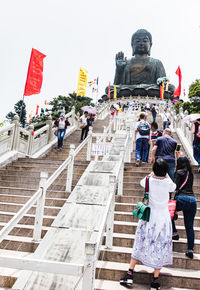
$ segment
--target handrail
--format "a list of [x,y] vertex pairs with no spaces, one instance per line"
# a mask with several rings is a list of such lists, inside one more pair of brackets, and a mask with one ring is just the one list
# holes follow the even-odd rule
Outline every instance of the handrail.
[[45,131],[49,129],[49,125],[48,124],[38,130],[34,132],[34,137],[36,137],[41,134]]
[[42,194],[42,190],[41,188],[36,191],[36,192],[24,205],[16,214],[0,231],[0,243],[5,237],[5,235],[7,235],[26,213],[35,203],[41,195]]
[[81,143],[74,151],[74,154],[73,152],[74,157],[78,154],[87,143],[89,140],[90,136],[88,135]]
[[7,131],[9,131],[13,129],[15,125],[14,124],[10,124],[5,126],[1,128],[0,129],[0,135]]

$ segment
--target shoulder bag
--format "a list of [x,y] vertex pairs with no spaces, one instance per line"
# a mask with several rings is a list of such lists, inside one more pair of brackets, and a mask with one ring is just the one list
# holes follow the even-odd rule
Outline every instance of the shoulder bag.
[[[176,219],[178,218],[178,214],[176,210],[176,200],[174,199],[175,200],[170,199],[168,202],[168,207],[170,214],[171,219],[177,220]],[[183,182],[178,190],[178,191],[183,188],[183,187],[187,182],[189,174],[189,173],[188,171],[185,179],[184,182]]]
[[133,215],[137,217],[139,219],[141,219],[148,222],[150,218],[150,207],[148,206],[149,192],[149,180],[150,176],[148,176],[146,177],[145,186],[145,190],[143,202],[138,202],[133,212]]

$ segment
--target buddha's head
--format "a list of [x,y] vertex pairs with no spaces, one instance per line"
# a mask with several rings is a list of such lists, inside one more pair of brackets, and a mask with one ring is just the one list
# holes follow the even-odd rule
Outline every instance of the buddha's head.
[[132,36],[131,42],[132,50],[132,55],[134,56],[135,54],[142,55],[150,55],[150,51],[152,44],[152,38],[151,33],[144,29],[138,29]]

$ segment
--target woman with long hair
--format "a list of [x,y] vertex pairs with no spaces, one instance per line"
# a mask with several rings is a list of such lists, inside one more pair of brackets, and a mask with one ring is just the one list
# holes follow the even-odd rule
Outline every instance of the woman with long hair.
[[[195,198],[193,190],[193,175],[190,163],[186,156],[182,156],[177,159],[177,164],[175,172],[175,178],[174,182],[176,183],[176,192],[175,196],[176,204],[176,211],[183,211],[184,221],[187,236],[188,248],[186,252],[186,256],[192,259],[193,258],[194,242],[194,231],[193,227],[197,206],[196,198]],[[178,232],[177,232],[174,220],[172,220],[173,233],[172,240],[178,240],[179,238]]]
[[[160,289],[160,285],[158,281],[160,270],[163,266],[170,265],[172,264],[172,231],[171,220],[168,207],[169,193],[175,190],[176,186],[168,175],[168,164],[163,159],[158,158],[153,165],[153,171],[150,175],[149,182],[149,206],[151,210],[149,222],[141,220],[139,221],[136,232],[134,245],[128,272],[120,279],[120,284],[126,286],[130,286],[133,284],[134,274],[134,269],[139,260],[141,262],[145,265],[154,268],[154,273],[153,280],[151,283],[151,289]],[[145,187],[146,177],[140,181],[141,186]]]

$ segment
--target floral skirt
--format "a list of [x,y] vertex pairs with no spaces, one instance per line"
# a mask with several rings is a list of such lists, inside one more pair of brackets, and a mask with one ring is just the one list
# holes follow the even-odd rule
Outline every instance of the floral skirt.
[[164,266],[173,264],[172,249],[172,227],[171,220],[168,212],[166,217],[161,212],[160,216],[157,211],[153,211],[157,213],[155,216],[152,216],[152,210],[151,214],[150,221],[146,222],[142,220],[139,221],[135,236],[135,240],[133,249],[132,258],[141,262],[145,265],[151,267],[155,269],[160,269]]

